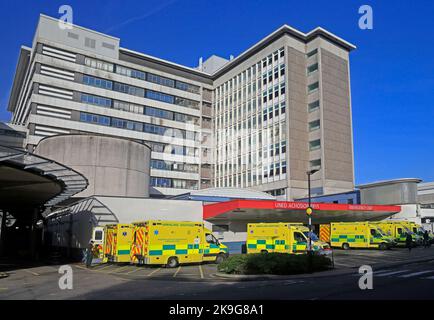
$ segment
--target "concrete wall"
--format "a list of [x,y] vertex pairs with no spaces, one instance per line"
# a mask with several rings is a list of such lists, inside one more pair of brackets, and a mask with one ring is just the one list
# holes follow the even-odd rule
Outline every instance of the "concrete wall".
[[94,195],[120,196],[131,197],[149,197],[150,163],[150,156],[151,152],[148,146],[133,141],[111,137],[88,135],[61,135],[42,139],[36,148],[35,153],[59,162],[76,170],[84,175],[89,180],[89,187],[74,197],[86,197]]
[[414,204],[418,203],[417,198],[417,181],[404,181],[402,182],[392,182],[364,187],[360,186],[361,199],[361,203],[368,204]]
[[47,245],[58,248],[65,254],[70,253],[74,257],[80,257],[83,249],[89,242],[91,238],[92,230],[95,226],[102,226],[107,224],[120,223],[129,223],[148,220],[161,220],[192,221],[203,222],[203,216],[202,201],[168,200],[149,199],[139,198],[101,197],[91,197],[78,202],[48,217],[44,231]]
[[351,115],[349,90],[349,82],[348,61],[339,57],[331,52],[321,48],[321,75],[322,79],[321,83],[322,97],[322,108],[323,116],[321,125],[323,134],[322,140],[323,156],[322,166],[324,171],[324,194],[333,193],[354,189],[352,134]]

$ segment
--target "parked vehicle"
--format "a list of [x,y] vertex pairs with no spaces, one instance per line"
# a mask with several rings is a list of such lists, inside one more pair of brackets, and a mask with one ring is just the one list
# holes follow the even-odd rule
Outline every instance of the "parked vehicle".
[[96,226],[98,227],[94,227],[92,231],[92,235],[91,239],[93,242],[96,249],[95,252],[98,252],[98,254],[97,258],[103,259],[104,257],[103,245],[104,243],[104,227],[102,226]]
[[[308,246],[308,228],[300,224],[282,223],[250,223],[247,228],[247,253],[268,253],[277,252],[294,254],[299,253],[306,253]],[[312,241],[312,247],[313,251],[328,250],[330,246],[319,241],[317,236],[313,232]]]
[[104,227],[104,243],[103,247],[104,253],[104,258],[103,262],[117,262],[122,263],[130,262],[130,252],[134,227],[133,225],[129,224],[109,224]]
[[[383,250],[391,248],[395,244],[392,238],[382,233],[378,226],[369,222],[340,222],[336,223],[331,223],[330,225],[320,226],[322,237],[327,238],[322,240],[328,240],[332,248],[341,248],[346,250],[350,248],[377,248]],[[324,230],[329,230],[328,237],[325,234]]]
[[198,263],[206,261],[213,261],[220,264],[228,255],[228,248],[217,240],[209,229],[205,228],[203,223],[199,222],[163,221],[150,220],[150,221],[139,222],[133,223],[134,228],[131,249],[130,258],[133,263],[151,265],[165,265],[172,268],[185,263]]
[[408,232],[412,237],[414,246],[421,244],[422,240],[420,236],[416,235],[413,231],[410,230],[410,224],[406,221],[398,221],[389,220],[385,221],[371,222],[375,225],[380,229],[382,233],[387,235],[393,238],[398,246],[406,246],[406,239]]

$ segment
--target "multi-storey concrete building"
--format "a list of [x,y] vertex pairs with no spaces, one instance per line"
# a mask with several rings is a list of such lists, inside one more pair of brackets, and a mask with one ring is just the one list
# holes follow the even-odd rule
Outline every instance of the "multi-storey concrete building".
[[229,60],[213,56],[194,69],[120,47],[120,39],[77,26],[70,29],[60,28],[58,20],[41,15],[31,49],[23,46],[20,54],[8,108],[13,113],[11,124],[24,126],[27,133],[25,147],[31,151],[43,137],[59,134],[88,133],[118,136],[143,142],[151,146],[151,195],[172,195],[211,186],[253,188],[268,192],[281,198],[292,199],[305,196],[307,187],[306,172],[311,167],[322,168],[312,176],[313,194],[331,193],[352,190],[354,185],[351,107],[349,71],[349,53],[355,46],[320,28],[306,34],[285,25],[257,43],[238,56]]

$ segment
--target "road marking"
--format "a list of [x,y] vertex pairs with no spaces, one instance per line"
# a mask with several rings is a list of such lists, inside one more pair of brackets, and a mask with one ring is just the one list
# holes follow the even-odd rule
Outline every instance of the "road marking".
[[113,266],[114,265],[109,265],[111,264],[107,265],[101,268],[95,269],[94,270],[94,271],[98,271],[98,272],[102,270]]
[[179,266],[175,273],[174,272],[173,277],[177,277],[176,276],[181,269],[181,266]]
[[0,288],[0,290],[8,290],[8,288]]
[[434,276],[429,277],[424,278],[422,279],[434,280]]
[[133,270],[126,273],[126,274],[130,274],[136,272],[141,269],[142,269],[142,268],[135,266],[137,267]]
[[155,273],[161,270],[161,268],[159,268],[150,273],[144,276],[148,276],[148,277],[153,275]]
[[198,266],[199,268],[201,279],[204,279],[204,274],[203,273],[202,266],[200,265]]
[[374,276],[383,277],[397,274],[402,273],[408,272],[410,270],[401,270],[399,271],[390,272],[386,273],[377,274]]
[[22,271],[24,271],[35,276],[39,276],[41,274],[38,274],[38,273],[23,269],[25,270]]
[[399,277],[404,278],[408,278],[414,276],[422,275],[423,274],[430,273],[434,272],[434,270],[427,270],[429,271],[424,271],[416,272],[404,275],[399,276]]
[[131,266],[127,265],[122,267],[121,267],[115,270],[108,272],[111,273],[121,273],[119,272]]

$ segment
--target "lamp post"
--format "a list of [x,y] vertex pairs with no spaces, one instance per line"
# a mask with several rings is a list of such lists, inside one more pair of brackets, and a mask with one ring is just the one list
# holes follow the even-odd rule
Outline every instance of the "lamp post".
[[308,171],[307,170],[308,184],[308,207],[306,210],[306,212],[308,216],[308,227],[309,231],[308,236],[308,261],[309,265],[308,267],[310,273],[312,270],[312,220],[312,216],[313,210],[311,206],[311,175],[319,171],[319,167],[318,169],[312,169]]

